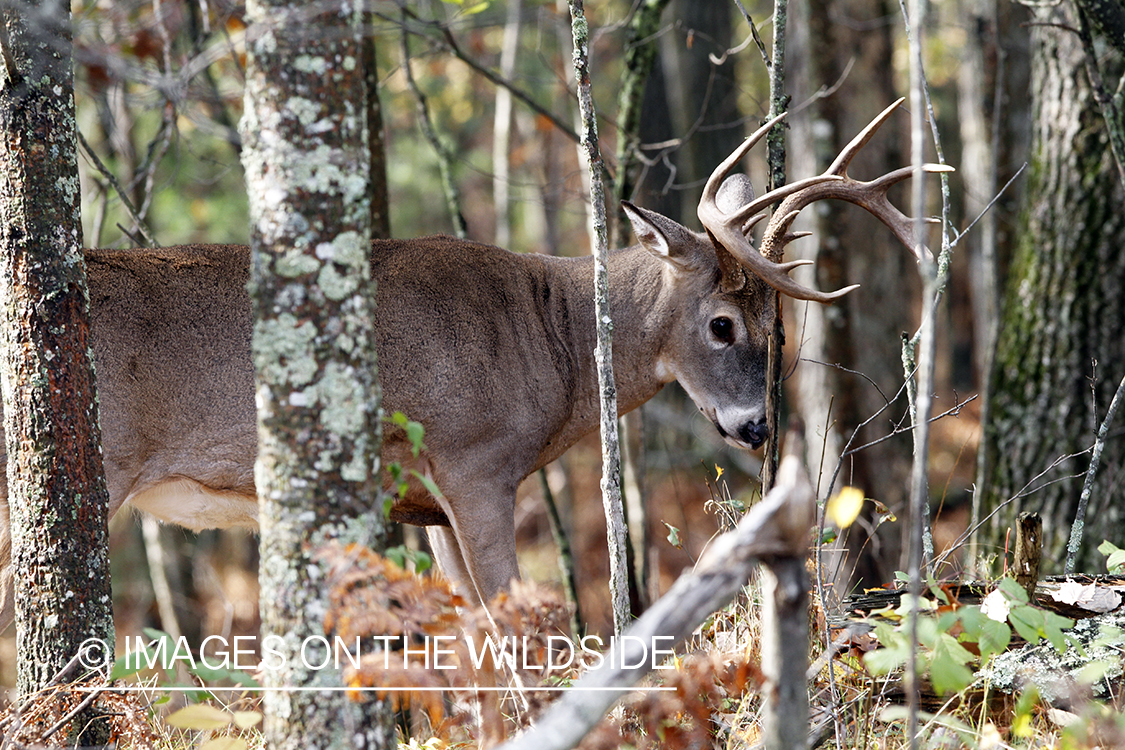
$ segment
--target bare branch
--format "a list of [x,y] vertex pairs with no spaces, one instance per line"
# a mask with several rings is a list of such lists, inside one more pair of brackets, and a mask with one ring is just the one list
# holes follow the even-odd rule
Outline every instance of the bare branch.
[[[576,745],[620,696],[624,695],[654,668],[652,657],[646,653],[643,659],[639,649],[671,649],[691,636],[698,624],[730,602],[748,582],[759,560],[771,558],[803,557],[807,552],[808,532],[813,518],[814,496],[798,460],[788,455],[781,464],[778,486],[746,514],[735,529],[715,539],[691,572],[684,573],[663,597],[614,642],[601,667],[587,672],[560,701],[556,702],[531,730],[500,747],[504,750],[568,750]],[[620,664],[639,664],[628,669]]]

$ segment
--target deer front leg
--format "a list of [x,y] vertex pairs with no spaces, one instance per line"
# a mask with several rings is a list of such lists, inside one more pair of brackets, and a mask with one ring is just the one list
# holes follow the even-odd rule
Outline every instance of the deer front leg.
[[[478,490],[470,493],[447,496],[442,503],[453,527],[427,527],[428,536],[439,566],[446,575],[454,583],[455,591],[469,603],[487,603],[500,591],[508,587],[512,579],[520,577],[516,555],[514,518],[515,492],[500,492],[491,487],[489,491]],[[455,497],[462,502],[452,501],[450,497]]]

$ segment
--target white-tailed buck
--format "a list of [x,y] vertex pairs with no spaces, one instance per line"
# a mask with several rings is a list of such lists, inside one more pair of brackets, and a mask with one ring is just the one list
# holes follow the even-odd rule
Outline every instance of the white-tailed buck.
[[[392,519],[426,526],[439,564],[466,596],[487,599],[518,575],[513,518],[517,487],[525,477],[559,456],[598,424],[592,258],[564,259],[509,251],[448,237],[374,242],[371,260],[380,298],[375,327],[385,408],[424,424],[427,452],[413,462],[405,435],[388,430],[382,456],[426,471],[445,494],[435,499],[419,484],[393,507]],[[257,442],[251,343],[251,309],[246,290],[250,250],[243,246],[190,246],[147,250],[91,250],[86,253],[106,471],[113,513],[125,503],[191,529],[256,525],[257,507],[253,476]],[[830,198],[857,203],[887,224],[908,247],[915,248],[913,222],[888,203],[886,190],[912,174],[907,168],[866,183],[845,176],[849,161],[893,110],[897,102],[857,136],[825,174],[786,186],[754,199],[745,176],[725,177],[776,121],[766,124],[714,171],[697,211],[706,233],[696,233],[659,214],[624,204],[640,244],[610,255],[609,268],[618,397],[622,413],[639,406],[676,379],[731,445],[757,449],[767,437],[764,411],[766,342],[774,314],[775,290],[797,298],[828,303],[851,289],[826,294],[799,286],[786,273],[800,262],[779,263],[793,217],[812,201]],[[7,493],[0,503],[0,630],[13,616]],[[778,203],[757,251],[747,237],[759,211]]]

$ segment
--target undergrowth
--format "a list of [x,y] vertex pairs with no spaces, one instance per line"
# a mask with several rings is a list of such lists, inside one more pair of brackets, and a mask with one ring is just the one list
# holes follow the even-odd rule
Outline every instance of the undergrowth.
[[[912,658],[922,679],[918,703],[919,748],[1125,748],[1125,714],[1120,706],[1125,619],[1108,614],[1075,622],[1036,605],[1012,578],[1000,578],[970,601],[958,585],[930,581],[919,603],[914,631],[906,595],[862,617],[841,618],[812,597],[809,632],[825,634],[809,651],[810,744],[828,748],[907,748],[908,709],[901,673]],[[400,746],[412,750],[491,746],[530,724],[590,665],[596,665],[607,643],[588,634],[571,634],[567,610],[557,593],[532,583],[518,583],[491,603],[489,611],[468,609],[441,577],[423,575],[399,553],[392,560],[360,547],[333,546],[321,551],[331,575],[330,608],[325,621],[325,636],[374,646],[342,675],[355,700],[387,699],[396,707]],[[752,584],[741,598],[708,619],[642,686],[671,688],[663,691],[639,690],[620,703],[580,745],[586,750],[617,748],[748,748],[760,741],[764,691],[769,689],[759,667],[760,610]],[[220,675],[235,687],[189,695],[191,703],[161,719],[170,672],[138,683],[138,669],[115,674],[152,689],[144,692],[122,692],[102,684],[97,704],[113,716],[113,734],[119,748],[256,750],[262,746],[259,709],[249,675]],[[87,694],[67,685],[28,699],[0,716],[0,749],[49,745],[56,726]],[[710,508],[728,525],[744,510],[716,480]],[[1125,553],[1108,543],[1102,547],[1112,566],[1125,565]],[[1071,602],[1099,592],[1073,584]]]

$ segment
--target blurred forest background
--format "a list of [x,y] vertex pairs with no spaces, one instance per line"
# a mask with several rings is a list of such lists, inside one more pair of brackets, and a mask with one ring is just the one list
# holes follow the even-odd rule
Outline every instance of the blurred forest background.
[[[944,205],[933,180],[931,215],[945,215],[944,242],[934,233],[931,246],[953,245],[949,281],[940,313],[930,487],[939,577],[998,574],[1003,564],[1005,532],[1021,509],[1043,510],[1050,557],[1059,560],[1094,438],[1122,371],[1125,211],[1102,116],[1088,81],[1090,55],[1112,86],[1122,72],[1116,42],[1077,18],[1075,6],[991,0],[946,0],[926,6],[924,61],[942,153],[928,156],[956,166]],[[454,231],[519,252],[588,254],[582,171],[573,134],[575,119],[568,8],[555,0],[372,2],[370,30],[375,42],[391,235],[399,238]],[[85,243],[89,246],[247,242],[249,232],[237,130],[243,90],[243,7],[227,0],[75,0],[73,10]],[[817,260],[800,281],[827,290],[858,282],[861,288],[833,307],[795,304],[786,307],[786,440],[801,446],[822,501],[846,483],[863,489],[869,511],[845,537],[825,542],[828,577],[839,589],[882,584],[901,568],[912,448],[901,344],[919,327],[920,287],[914,263],[885,228],[854,206],[819,205],[798,220],[813,236],[791,245],[790,255]],[[608,0],[587,6],[602,149],[612,173],[629,152],[639,159],[628,198],[698,229],[694,210],[706,175],[759,123],[767,112],[772,3],[719,0],[668,0],[656,30],[634,28],[638,1]],[[843,144],[908,88],[903,8],[889,0],[804,0],[791,4],[786,34],[789,180],[822,172]],[[113,522],[115,617],[120,634],[152,626],[198,638],[257,633],[256,543],[250,534],[189,532],[123,516]],[[676,385],[644,406],[643,475],[653,592],[664,590],[729,518],[756,497],[761,456],[731,451]],[[592,631],[609,629],[604,523],[598,495],[598,450],[594,436],[546,471],[574,548],[583,610]],[[556,582],[560,577],[538,482],[528,480],[516,512],[522,567],[530,578]],[[1120,529],[1122,430],[1113,426],[1093,491],[1087,549]],[[907,116],[897,114],[853,164],[851,176],[867,180],[908,163]],[[656,51],[635,138],[621,136],[619,95],[626,57],[643,48]],[[971,551],[964,536],[974,517],[982,524],[981,544]],[[746,161],[760,190],[764,184],[764,155]],[[1101,570],[1096,555],[1084,550],[1078,569]],[[10,636],[0,644],[0,663],[12,665]],[[902,187],[891,197],[903,207],[908,192]]]

